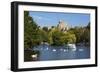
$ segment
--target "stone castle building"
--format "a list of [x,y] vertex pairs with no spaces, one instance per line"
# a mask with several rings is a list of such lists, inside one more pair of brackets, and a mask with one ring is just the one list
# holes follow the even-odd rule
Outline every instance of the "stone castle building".
[[68,23],[67,25],[64,21],[60,20],[58,25],[57,28],[62,31],[66,31],[70,29],[69,28]]
[[[53,29],[58,28],[60,31],[65,32],[69,30],[70,29],[68,24],[67,24],[63,21],[61,20],[59,21],[57,26],[48,26],[50,27],[46,26],[45,27],[47,27],[48,31],[50,29]],[[39,29],[41,29],[44,27],[41,28]]]

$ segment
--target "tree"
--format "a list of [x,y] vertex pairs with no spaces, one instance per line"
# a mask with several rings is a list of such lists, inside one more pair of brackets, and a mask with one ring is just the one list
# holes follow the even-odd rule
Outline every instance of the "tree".
[[61,35],[62,37],[62,32],[57,29],[53,29],[55,30],[52,30],[52,37],[53,45],[62,45],[61,41],[60,40]]
[[53,43],[52,38],[52,32],[53,31],[49,30],[48,35],[48,43],[51,45]]
[[63,44],[76,43],[76,38],[75,34],[68,32],[64,34],[61,38],[61,40]]
[[88,24],[85,28],[83,35],[83,37],[82,37],[85,43],[85,44],[90,45],[90,23],[88,23]]
[[70,32],[75,34],[77,41],[76,39],[76,43],[78,43],[83,42],[83,38],[82,37],[84,32],[84,28],[82,27],[74,27],[74,28],[70,30]]
[[48,27],[43,27],[42,29],[47,32],[48,32]]
[[42,40],[42,42],[47,42],[48,40],[48,33],[46,31],[42,30],[38,31],[41,33],[39,34]]
[[55,28],[55,26],[51,26],[51,28]]
[[36,33],[37,28],[37,24],[33,21],[32,17],[29,16],[29,12],[28,11],[24,11],[24,48],[32,48],[33,44],[34,46],[34,40],[33,42],[34,39],[33,38]]
[[73,31],[75,35],[77,40],[76,39],[76,43],[85,43],[86,45],[86,43],[90,44],[90,21],[87,26],[83,27],[77,27],[73,28],[67,32],[72,32],[73,34]]
[[86,27],[88,29],[90,29],[90,21]]

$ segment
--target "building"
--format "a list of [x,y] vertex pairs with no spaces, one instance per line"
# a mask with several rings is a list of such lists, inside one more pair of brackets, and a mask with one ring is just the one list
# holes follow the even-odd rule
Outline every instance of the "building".
[[66,31],[69,30],[68,23],[67,25],[64,21],[60,20],[58,25],[57,28],[62,31]]

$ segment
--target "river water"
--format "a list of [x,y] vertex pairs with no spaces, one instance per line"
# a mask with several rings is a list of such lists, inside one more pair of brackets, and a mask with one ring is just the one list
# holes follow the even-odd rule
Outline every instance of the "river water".
[[37,50],[40,52],[38,59],[38,61],[42,61],[53,60],[63,60],[76,59],[86,59],[90,58],[90,48],[85,46],[76,46],[76,50],[72,51],[74,50],[67,49],[63,46],[54,46],[44,45],[41,45],[37,46],[32,49]]

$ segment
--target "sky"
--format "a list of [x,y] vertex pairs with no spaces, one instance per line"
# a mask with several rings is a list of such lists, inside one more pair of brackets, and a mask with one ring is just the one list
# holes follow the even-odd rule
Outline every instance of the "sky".
[[72,27],[79,26],[87,26],[90,21],[90,14],[76,13],[68,13],[54,12],[42,12],[38,11],[36,12],[37,11],[33,12],[35,11],[30,11],[29,14],[38,25],[39,26],[43,27],[46,26],[46,27],[57,26],[60,20],[64,21],[67,25]]

